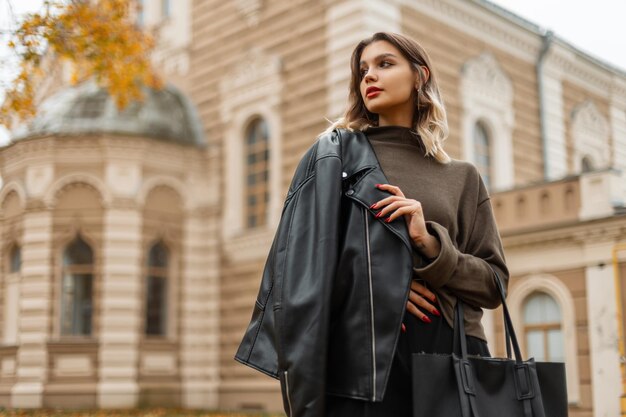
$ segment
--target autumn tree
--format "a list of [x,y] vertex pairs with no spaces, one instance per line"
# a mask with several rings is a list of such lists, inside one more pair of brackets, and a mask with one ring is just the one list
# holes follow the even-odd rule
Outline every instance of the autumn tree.
[[39,81],[45,76],[42,66],[44,58],[65,63],[69,62],[72,69],[71,83],[76,83],[92,77],[113,96],[119,108],[124,108],[131,100],[142,100],[141,85],[160,89],[162,82],[150,64],[150,54],[154,46],[154,35],[136,25],[133,19],[140,6],[133,0],[46,0],[40,12],[27,15],[10,37],[8,45],[18,56],[18,74],[7,90],[4,101],[0,108],[0,124],[10,127],[16,122],[28,119],[36,113],[37,107],[35,92]]

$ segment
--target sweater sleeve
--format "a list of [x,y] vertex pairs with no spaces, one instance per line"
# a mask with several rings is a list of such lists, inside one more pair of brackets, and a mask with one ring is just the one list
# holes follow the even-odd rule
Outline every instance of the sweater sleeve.
[[417,275],[435,288],[445,286],[453,293],[467,303],[477,307],[493,309],[498,307],[501,303],[500,295],[496,286],[491,268],[496,269],[501,278],[505,289],[508,285],[509,273],[505,260],[502,244],[493,213],[489,198],[488,197],[478,203],[472,229],[469,238],[465,253],[458,250],[450,237],[448,230],[439,223],[432,221],[426,221],[427,230],[438,239],[441,244],[441,251],[434,261],[421,268],[417,266],[413,268]]

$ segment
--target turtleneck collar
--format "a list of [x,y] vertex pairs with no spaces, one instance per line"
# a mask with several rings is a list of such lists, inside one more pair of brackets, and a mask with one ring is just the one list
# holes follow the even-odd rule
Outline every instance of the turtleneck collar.
[[383,126],[370,126],[363,130],[363,133],[371,140],[392,143],[405,144],[419,147],[423,150],[425,150],[422,140],[418,133],[411,128],[398,125],[387,125]]

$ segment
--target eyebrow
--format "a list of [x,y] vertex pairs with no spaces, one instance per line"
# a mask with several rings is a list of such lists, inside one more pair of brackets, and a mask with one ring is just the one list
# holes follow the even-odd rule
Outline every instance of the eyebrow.
[[[386,57],[392,57],[397,58],[394,54],[390,53],[384,53],[379,55],[374,58],[374,61],[379,60]],[[365,64],[367,62],[363,61],[360,61],[359,65]]]

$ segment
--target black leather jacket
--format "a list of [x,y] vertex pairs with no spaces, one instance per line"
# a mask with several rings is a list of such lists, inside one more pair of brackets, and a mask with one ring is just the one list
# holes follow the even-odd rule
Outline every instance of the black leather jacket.
[[373,150],[364,134],[336,128],[332,133],[323,135],[308,149],[297,167],[285,200],[280,221],[266,261],[258,294],[250,322],[235,356],[235,360],[280,380],[285,411],[289,417],[323,417],[326,393],[371,401],[382,401],[400,331],[413,273],[413,259],[411,242],[406,223],[402,217],[389,224],[375,217],[369,207],[375,202],[389,196],[388,192],[377,189],[374,184],[389,182],[381,170]]

